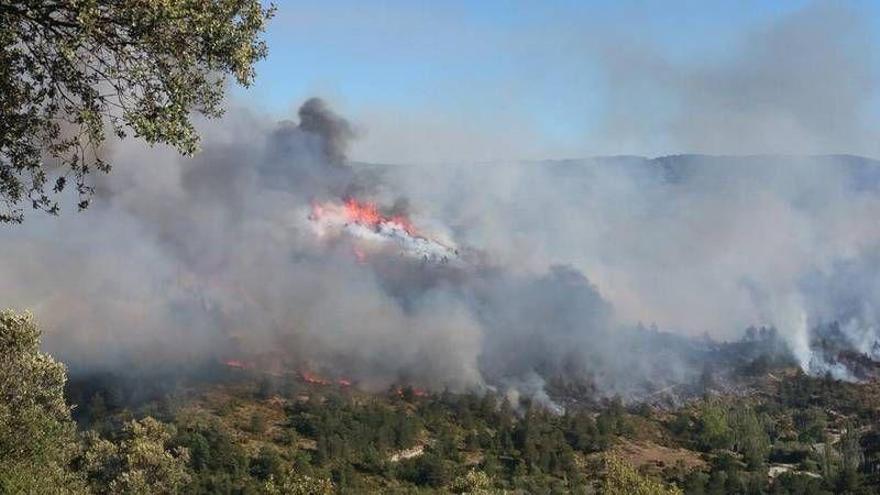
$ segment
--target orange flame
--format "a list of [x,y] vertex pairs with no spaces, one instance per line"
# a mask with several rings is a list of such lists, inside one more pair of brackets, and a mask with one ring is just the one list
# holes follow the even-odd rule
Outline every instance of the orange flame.
[[302,379],[307,383],[319,385],[327,385],[331,384],[331,382],[319,376],[314,374],[307,371],[301,371],[300,374]]
[[[397,215],[390,217],[383,215],[375,204],[370,202],[360,202],[352,198],[347,198],[344,203],[346,216],[350,221],[375,228],[384,223],[392,223],[397,225],[411,235],[415,235],[415,230],[410,221],[405,217],[401,215]],[[320,217],[321,210],[313,212]]]
[[351,380],[344,378],[339,378],[332,380],[323,377],[311,372],[303,370],[299,370],[299,375],[304,382],[315,385],[325,386],[335,384],[343,388],[352,386],[354,384]]
[[376,226],[384,220],[383,216],[379,212],[375,204],[368,202],[361,203],[352,198],[345,200],[346,215],[351,221],[372,226]]
[[[321,376],[306,370],[300,370],[295,373],[300,377],[302,381],[310,384],[324,386],[336,384],[340,387],[346,388],[353,386],[353,381],[347,378],[341,377],[332,380]],[[258,370],[253,363],[237,359],[222,360],[222,364],[230,368],[242,370],[256,370],[262,373],[280,377],[293,372],[274,372],[262,370]]]

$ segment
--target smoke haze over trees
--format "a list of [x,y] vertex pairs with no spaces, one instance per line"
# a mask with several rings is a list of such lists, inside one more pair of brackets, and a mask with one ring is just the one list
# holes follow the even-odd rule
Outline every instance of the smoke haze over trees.
[[[0,10],[0,202],[0,305],[0,346],[0,492],[139,493],[302,493],[423,491],[545,493],[866,493],[880,485],[880,222],[880,160],[841,152],[873,154],[875,126],[862,110],[875,104],[876,75],[872,26],[848,8],[816,3],[756,29],[719,60],[681,60],[631,37],[600,36],[552,61],[565,76],[587,51],[602,70],[606,105],[593,127],[600,149],[640,149],[640,154],[557,160],[419,160],[396,164],[354,159],[374,128],[390,150],[456,147],[506,128],[479,129],[489,108],[473,106],[474,128],[454,129],[461,142],[419,137],[418,122],[404,122],[389,134],[386,121],[346,110],[345,98],[305,97],[289,115],[270,114],[238,97],[224,100],[227,76],[246,86],[267,50],[260,36],[274,9],[254,0],[8,3]],[[541,137],[505,136],[510,149],[541,149]],[[28,205],[57,215],[32,214],[20,224]],[[639,156],[670,148],[691,154]],[[302,48],[314,57],[326,37]]]
[[[202,151],[194,157],[179,157],[172,148],[115,140],[103,150],[108,160],[125,165],[93,180],[95,211],[56,219],[37,216],[25,226],[0,232],[6,256],[0,263],[0,294],[8,305],[33,309],[45,326],[47,346],[77,370],[114,369],[125,363],[148,369],[185,363],[240,358],[273,368],[314,369],[352,378],[369,390],[402,381],[455,390],[494,388],[516,394],[541,395],[547,378],[564,374],[590,380],[604,393],[642,394],[647,376],[663,385],[696,380],[705,368],[689,343],[639,330],[642,323],[681,335],[737,340],[746,326],[772,326],[803,369],[849,379],[856,377],[832,355],[815,351],[816,329],[833,330],[835,345],[876,357],[876,250],[880,235],[875,225],[880,201],[875,161],[845,155],[720,157],[687,154],[657,158],[615,157],[562,161],[393,166],[350,161],[350,150],[372,123],[348,121],[322,99],[306,100],[292,119],[279,121],[235,103],[223,120],[212,121],[179,113],[173,127],[202,135]],[[652,54],[629,50],[609,62],[607,75],[633,82],[647,79],[632,71],[662,66],[653,89],[671,92],[701,130],[734,136],[756,119],[768,125],[759,135],[792,144],[826,134],[810,104],[824,83],[801,84],[806,67],[823,67],[841,93],[835,119],[860,130],[856,109],[870,78],[850,62],[866,58],[857,41],[866,29],[842,9],[810,7],[765,28],[742,47],[742,55],[704,69],[646,62]],[[386,247],[362,246],[373,241],[317,233],[311,219],[315,204],[365,201],[461,256],[448,265],[409,259]],[[218,63],[246,83],[264,47],[256,38],[268,13],[256,4],[239,11],[205,12],[237,19],[216,36],[243,42],[244,58],[223,66],[223,53],[192,53],[196,78]],[[824,46],[830,39],[838,49],[808,52],[810,59],[780,67],[775,62],[791,43]],[[674,120],[666,123],[680,147],[713,140]],[[743,96],[747,103],[729,129],[715,124],[721,111]],[[734,152],[795,150],[799,147],[765,148],[748,136]],[[779,121],[761,118],[765,110],[785,120],[798,139],[780,131]],[[138,11],[97,10],[96,18],[144,14]],[[14,5],[3,11],[6,17],[39,14]],[[620,84],[621,101],[639,102],[631,87]],[[182,144],[159,133],[146,141]],[[180,34],[173,30],[151,34],[157,41]],[[779,98],[775,85],[801,90]],[[611,118],[606,124],[620,136],[628,135]],[[68,23],[59,12],[39,20]],[[762,94],[775,105],[753,106]],[[204,94],[217,105],[217,93]]]
[[[652,346],[652,337],[636,330],[639,321],[694,337],[706,333],[721,339],[737,339],[748,325],[774,325],[804,369],[847,378],[847,371],[811,351],[811,330],[817,326],[838,320],[846,345],[870,355],[876,338],[872,291],[850,292],[838,280],[857,272],[866,285],[878,268],[870,254],[880,235],[872,226],[880,207],[874,161],[842,156],[729,158],[689,156],[659,158],[602,158],[578,161],[405,167],[344,162],[353,127],[317,99],[302,106],[298,121],[272,122],[247,109],[233,108],[221,123],[202,122],[203,152],[191,159],[125,142],[114,147],[115,158],[128,166],[98,181],[96,207],[88,215],[36,219],[29,225],[0,233],[10,255],[0,266],[3,296],[13,305],[33,308],[47,327],[47,345],[76,369],[114,368],[124,361],[144,368],[234,357],[293,368],[311,368],[354,379],[367,389],[381,389],[400,381],[462,390],[487,387],[528,395],[543,394],[544,379],[568,374],[593,380],[604,393],[642,394],[646,376],[666,384],[696,379],[703,367],[678,349]],[[404,211],[421,231],[460,247],[462,261],[446,265],[402,258],[392,250],[381,250],[359,261],[348,240],[317,237],[308,216],[315,201],[340,201],[351,196],[386,206],[408,204]]]

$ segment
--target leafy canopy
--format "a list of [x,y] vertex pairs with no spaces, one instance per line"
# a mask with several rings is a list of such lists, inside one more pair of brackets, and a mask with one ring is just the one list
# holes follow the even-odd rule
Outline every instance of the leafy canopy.
[[602,481],[600,491],[603,495],[682,495],[683,493],[679,488],[656,481],[640,474],[632,465],[616,455],[609,454],[604,457],[605,465],[605,471]]
[[80,493],[86,490],[80,476],[69,469],[70,461],[76,453],[76,430],[64,397],[66,374],[64,366],[40,350],[40,333],[30,313],[19,314],[9,310],[1,310],[0,315],[0,398],[0,468],[0,493]]
[[186,469],[190,454],[185,448],[169,448],[174,429],[150,417],[139,420],[133,420],[125,423],[116,443],[101,438],[94,432],[86,432],[84,453],[79,463],[86,472],[94,492],[130,495],[147,495],[155,493],[183,493],[186,485],[191,479]]
[[72,179],[75,186],[80,209],[87,207],[93,189],[88,179],[94,170],[106,172],[111,168],[101,149],[108,130],[120,138],[132,135],[152,144],[165,143],[185,154],[195,153],[199,141],[191,120],[192,111],[214,118],[222,114],[222,99],[229,75],[246,87],[254,78],[254,63],[267,55],[267,48],[260,36],[275,7],[262,7],[260,0],[131,0],[123,2],[108,0],[4,0],[0,5],[0,222],[22,222],[24,205],[55,214],[60,210],[56,198]]

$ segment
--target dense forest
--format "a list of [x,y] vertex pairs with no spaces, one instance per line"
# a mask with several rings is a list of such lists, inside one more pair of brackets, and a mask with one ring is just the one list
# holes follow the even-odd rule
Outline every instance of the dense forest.
[[4,493],[432,493],[601,493],[774,494],[875,493],[880,485],[880,433],[876,429],[880,392],[876,383],[855,384],[806,375],[794,368],[754,359],[737,371],[752,385],[733,395],[715,392],[711,377],[700,377],[705,393],[674,406],[655,406],[646,401],[625,403],[618,398],[596,398],[567,405],[563,411],[526,398],[515,403],[490,391],[467,393],[427,392],[405,386],[369,394],[351,386],[218,364],[198,375],[148,378],[93,374],[66,379],[64,367],[39,350],[39,333],[31,316],[6,311],[0,319],[1,391],[10,401],[0,405],[0,445],[7,453],[0,463],[0,487]]

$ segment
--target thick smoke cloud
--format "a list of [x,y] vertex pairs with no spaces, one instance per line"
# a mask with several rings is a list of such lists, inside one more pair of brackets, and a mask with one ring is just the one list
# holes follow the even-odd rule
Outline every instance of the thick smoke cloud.
[[[377,166],[353,166],[345,163],[345,150],[352,135],[350,124],[318,100],[308,100],[300,110],[299,122],[273,123],[246,110],[236,109],[220,123],[203,123],[204,149],[195,159],[184,159],[163,148],[148,150],[131,143],[121,143],[113,150],[120,170],[102,179],[94,207],[86,213],[59,218],[33,217],[24,226],[0,232],[6,255],[0,263],[0,296],[8,306],[33,308],[45,328],[47,346],[75,370],[145,370],[232,358],[252,361],[263,368],[312,371],[352,379],[365,389],[381,389],[395,383],[459,390],[490,387],[506,392],[543,397],[544,379],[561,376],[590,379],[605,392],[629,392],[642,386],[657,361],[614,351],[634,346],[620,329],[615,309],[583,273],[561,257],[554,264],[528,266],[506,256],[514,254],[474,235],[485,226],[462,218],[418,189],[403,184],[416,171]],[[396,215],[406,211],[424,233],[462,241],[463,259],[455,263],[429,263],[381,250],[360,261],[346,239],[318,237],[309,217],[314,201],[340,201],[349,197],[374,199]],[[449,201],[474,202],[458,193],[445,197]],[[453,187],[454,173],[435,183]],[[498,194],[493,184],[486,184],[486,194]],[[486,219],[503,213],[492,207]]]
[[335,114],[329,109],[324,101],[318,98],[311,98],[302,105],[298,111],[299,121],[298,129],[304,132],[315,136],[320,139],[323,155],[329,162],[339,164],[345,160],[350,141],[355,137],[355,133],[348,121]]
[[880,171],[875,161],[843,156],[809,157],[740,157],[676,156],[658,159],[624,158],[455,168],[451,170],[409,169],[393,174],[400,187],[435,210],[444,211],[449,225],[458,226],[457,236],[472,245],[482,246],[504,265],[528,272],[540,272],[562,262],[587,275],[613,307],[618,323],[654,322],[665,328],[692,335],[709,334],[720,339],[737,339],[748,325],[777,326],[803,367],[820,373],[829,365],[813,354],[813,328],[835,321],[842,322],[861,352],[869,352],[877,339],[874,281],[880,268],[871,255],[880,243],[878,179]]
[[[344,241],[325,241],[315,237],[307,218],[311,201],[327,199],[339,201],[350,195],[371,195],[376,186],[369,172],[357,172],[343,162],[352,126],[314,98],[301,107],[298,122],[270,123],[242,109],[216,126],[205,125],[204,151],[191,161],[164,150],[145,150],[129,143],[115,148],[120,170],[99,184],[100,195],[90,213],[58,219],[36,217],[22,228],[5,230],[1,237],[7,255],[0,264],[0,292],[6,304],[33,308],[46,327],[46,344],[77,370],[149,368],[235,356],[289,369],[308,369],[355,378],[364,388],[381,388],[400,380],[430,387],[460,389],[485,386],[479,364],[485,331],[462,284],[442,284],[440,274],[429,274],[421,264],[379,258],[373,264],[358,264]],[[390,208],[403,211],[407,202],[398,199]]]
[[[870,101],[874,82],[865,27],[852,13],[820,4],[755,33],[730,60],[684,66],[642,48],[618,45],[605,61],[613,92],[606,132],[623,141],[631,137],[645,150],[655,146],[721,152],[787,152],[798,156],[717,157],[692,155],[659,158],[621,157],[570,161],[428,166],[388,166],[353,163],[347,159],[356,128],[319,99],[306,100],[293,120],[277,122],[247,109],[233,108],[222,121],[200,123],[204,150],[192,160],[130,142],[113,144],[114,173],[100,178],[92,209],[57,219],[32,215],[23,226],[0,229],[0,300],[4,306],[33,309],[45,329],[47,346],[75,370],[140,370],[241,358],[266,369],[305,370],[353,379],[363,388],[378,390],[396,383],[457,390],[490,388],[549,401],[546,382],[560,379],[592,383],[600,393],[640,397],[668,384],[693,382],[705,365],[688,350],[697,342],[641,329],[640,322],[688,336],[737,339],[749,325],[774,325],[804,369],[848,378],[850,371],[816,348],[816,340],[833,334],[844,346],[877,359],[880,322],[880,224],[880,162],[846,156],[804,157],[805,153],[835,149],[872,152],[861,108]],[[459,248],[462,259],[446,264],[406,258],[391,250],[376,250],[363,259],[345,236],[318,236],[309,218],[314,204],[348,199],[375,200],[385,215],[407,215],[420,232]]]
[[[75,369],[142,369],[231,358],[246,359],[271,369],[307,370],[356,380],[362,388],[378,390],[397,382],[457,390],[489,388],[546,399],[545,380],[564,378],[592,383],[600,393],[638,397],[665,385],[695,380],[703,366],[663,335],[635,328],[641,320],[685,334],[737,338],[747,325],[776,325],[806,369],[820,371],[834,366],[813,354],[811,328],[837,321],[854,348],[872,353],[877,339],[876,260],[871,256],[880,242],[880,178],[874,162],[846,157],[792,158],[720,158],[684,156],[659,159],[613,158],[571,162],[517,163],[476,166],[410,167],[348,164],[344,159],[352,126],[316,99],[301,108],[299,121],[274,123],[247,110],[235,109],[224,121],[203,124],[204,151],[188,160],[166,150],[147,150],[127,142],[114,149],[119,170],[103,179],[93,210],[59,219],[33,216],[24,226],[1,231],[0,240],[7,254],[0,263],[0,296],[7,305],[32,308],[45,326],[48,346]],[[314,201],[340,201],[349,197],[375,200],[389,211],[408,213],[424,233],[453,241],[463,253],[455,263],[430,263],[381,249],[360,260],[347,238],[317,236],[309,217]]]

